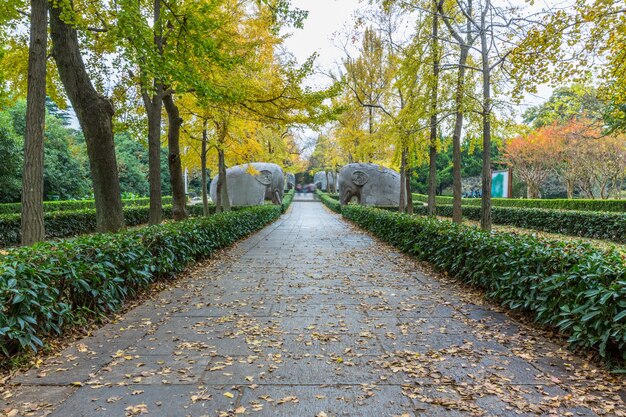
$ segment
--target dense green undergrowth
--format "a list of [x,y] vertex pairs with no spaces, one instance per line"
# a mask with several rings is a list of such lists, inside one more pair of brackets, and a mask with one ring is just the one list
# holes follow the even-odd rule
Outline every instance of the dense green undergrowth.
[[[587,211],[561,210],[526,208],[492,207],[492,220],[494,224],[507,225],[553,233],[596,239],[601,239],[619,243],[626,243],[626,213]],[[480,206],[467,206],[462,209],[464,217],[471,220],[480,220]],[[439,205],[436,210],[438,215],[446,217],[452,217],[452,205]],[[427,207],[421,205],[415,209],[415,213],[427,215]]]
[[0,350],[6,358],[42,347],[46,338],[60,334],[72,325],[105,316],[121,308],[125,300],[135,296],[156,280],[169,278],[193,262],[210,256],[217,250],[227,246],[264,226],[280,216],[281,206],[265,205],[199,218],[136,229],[114,234],[96,234],[53,242],[43,242],[32,246],[7,250],[0,263]]
[[[73,211],[91,209],[95,210],[95,200],[66,200],[64,201],[48,201],[44,202],[44,212],[67,211]],[[0,205],[0,214],[17,214],[21,213],[21,203],[4,203]],[[142,198],[122,199],[123,207],[141,206],[145,206],[149,205],[149,197]],[[172,200],[172,196],[162,196],[162,204],[167,205],[171,204]]]
[[339,213],[341,213],[341,205],[339,201],[337,199],[333,198],[334,196],[327,193],[325,193],[319,190],[316,190],[316,193],[320,199],[323,204],[333,211]]
[[284,195],[282,203],[282,209],[283,213],[287,211],[292,202],[294,197],[295,191],[294,189],[291,189]]
[[[492,207],[533,208],[564,210],[593,211],[615,212],[626,213],[626,200],[572,199],[523,199],[501,198],[492,198]],[[481,198],[463,198],[462,203],[464,207],[469,206],[481,206]],[[436,196],[436,204],[452,205],[452,197],[448,196]],[[427,202],[429,196],[414,193],[413,197],[415,201]]]
[[[83,234],[96,232],[96,213],[95,209],[81,209],[83,210],[45,212],[44,217],[46,239],[51,239],[75,236]],[[10,214],[8,215],[0,215],[0,247],[16,245],[20,243],[20,232],[21,214]],[[138,206],[130,205],[123,208],[126,226],[135,226],[148,223],[149,213],[149,206]],[[193,216],[198,215],[202,215],[202,205],[187,206],[188,214]],[[162,210],[164,218],[172,218],[172,205],[164,205]],[[210,212],[214,213],[215,207],[211,205]]]
[[577,347],[598,349],[602,356],[612,354],[626,361],[626,259],[615,250],[602,251],[587,244],[566,242],[505,233],[487,233],[478,229],[432,218],[411,216],[355,205],[342,206],[343,216],[402,250],[468,283],[485,289],[489,297],[512,310],[522,310],[531,314],[538,323],[555,328],[569,336],[569,342]]
[[[492,207],[492,220],[494,224],[507,225],[547,232],[594,239],[600,239],[620,243],[626,243],[626,213],[545,209],[527,208]],[[336,212],[341,212],[341,205],[332,196],[324,193],[318,192],[322,202]],[[464,206],[462,215],[469,220],[480,220],[480,206]],[[437,215],[445,217],[452,217],[452,205],[437,205]],[[414,213],[420,215],[428,215],[427,206],[417,205],[414,209]],[[390,211],[397,210],[393,208],[384,208]]]

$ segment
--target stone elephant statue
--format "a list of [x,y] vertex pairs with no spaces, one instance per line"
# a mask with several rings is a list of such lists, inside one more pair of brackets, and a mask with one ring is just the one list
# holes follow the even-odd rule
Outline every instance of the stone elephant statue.
[[360,204],[370,206],[399,206],[400,182],[400,174],[393,170],[379,165],[367,163],[353,163],[345,166],[340,170],[338,179],[339,187],[340,201],[342,205],[348,204],[355,196]]
[[285,191],[287,191],[295,188],[296,179],[294,174],[292,173],[287,173],[285,176]]
[[327,192],[335,192],[337,187],[336,188],[337,182],[337,173],[333,171],[319,171],[314,176],[314,183],[316,187],[322,191]]
[[[262,205],[266,198],[270,200],[275,204],[281,204],[283,195],[284,181],[284,175],[282,170],[278,165],[270,163],[252,163],[248,164],[238,165],[227,169],[227,188],[229,199],[231,206],[251,206]],[[217,201],[217,186],[219,174],[212,179],[210,186],[210,195],[213,202]],[[250,165],[258,172],[254,175],[250,173]]]
[[324,171],[320,171],[314,174],[314,183],[317,189],[318,189],[322,191],[327,191],[327,181],[326,172]]

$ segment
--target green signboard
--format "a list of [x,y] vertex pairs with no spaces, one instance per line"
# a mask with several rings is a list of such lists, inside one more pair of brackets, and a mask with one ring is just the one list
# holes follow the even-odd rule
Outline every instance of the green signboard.
[[505,171],[496,171],[492,172],[492,186],[491,193],[493,198],[509,198],[509,171],[507,170]]

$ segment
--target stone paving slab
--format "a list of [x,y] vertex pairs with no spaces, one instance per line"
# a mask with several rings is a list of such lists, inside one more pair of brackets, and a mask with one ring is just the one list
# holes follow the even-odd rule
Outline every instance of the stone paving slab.
[[38,368],[14,376],[3,386],[0,411],[21,416],[218,416],[301,416],[306,417],[369,416],[409,417],[424,416],[605,416],[626,415],[624,380],[574,355],[540,331],[510,318],[501,310],[485,303],[482,295],[447,278],[424,272],[421,265],[345,222],[312,200],[294,203],[291,210],[278,221],[221,254],[219,260],[198,266],[168,289],[47,360]]

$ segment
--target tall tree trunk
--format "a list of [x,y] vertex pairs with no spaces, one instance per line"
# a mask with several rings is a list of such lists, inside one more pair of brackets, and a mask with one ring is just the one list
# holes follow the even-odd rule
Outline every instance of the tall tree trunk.
[[453,222],[458,223],[462,223],[462,189],[461,166],[461,136],[463,128],[464,116],[463,103],[464,99],[465,77],[465,67],[469,51],[469,47],[462,46],[459,62],[459,70],[456,87],[455,108],[456,106],[455,124],[453,136],[453,217]]
[[201,168],[202,188],[203,216],[209,216],[208,196],[207,187],[207,150],[208,136],[207,127],[205,122],[202,133],[201,156]]
[[[370,141],[374,141],[373,140],[372,136],[374,132],[374,123],[373,114],[374,110],[373,107],[368,107],[368,119],[369,129],[368,127],[369,133]],[[367,160],[363,154],[363,162],[371,163],[372,161],[372,156],[371,152],[367,152]],[[372,97],[370,97],[369,102],[370,103],[374,102],[373,101]]]
[[332,192],[330,190],[330,175],[328,175],[329,171],[327,170],[325,170],[324,173],[325,176],[326,174],[326,192],[328,193]]
[[180,116],[180,113],[171,93],[164,95],[163,100],[168,117],[168,162],[172,192],[173,218],[178,221],[187,218],[185,187],[183,179],[183,173],[180,152],[180,130],[183,120]]
[[31,0],[30,38],[29,47],[27,93],[26,132],[24,146],[24,164],[22,182],[22,190],[21,243],[26,246],[45,239],[43,196],[44,157],[44,148],[46,85],[47,14],[48,10],[47,0]]
[[[162,198],[161,175],[161,132],[162,112],[163,84],[155,77],[153,80],[153,91],[152,95],[149,94],[145,85],[146,80],[142,70],[142,82],[141,90],[148,121],[148,170],[150,201],[149,220],[149,224],[154,225],[162,223]],[[160,18],[161,0],[154,0],[153,5],[153,19],[155,23],[154,28],[153,41],[158,51],[162,54],[163,48],[163,43],[161,33],[161,23]]]
[[162,220],[162,199],[161,176],[161,129],[162,107],[162,91],[163,87],[155,82],[156,91],[151,98],[145,90],[142,93],[148,121],[148,170],[150,201],[149,220],[149,224],[154,225],[160,224]]
[[453,168],[452,172],[453,182],[453,209],[452,218],[455,223],[462,223],[462,189],[461,166],[461,137],[463,129],[464,117],[464,113],[463,102],[465,98],[465,83],[466,65],[470,49],[475,39],[472,35],[472,0],[468,0],[466,13],[467,17],[465,30],[466,34],[465,38],[454,28],[450,22],[450,18],[445,16],[443,10],[443,2],[439,2],[439,12],[443,16],[443,21],[454,38],[460,45],[459,67],[455,92],[455,122],[453,136]]
[[567,193],[567,198],[569,199],[573,199],[574,195],[575,180],[571,180],[567,179],[566,181]]
[[406,174],[407,150],[405,145],[403,143],[402,148],[401,160],[400,173],[400,185],[399,206],[398,210],[401,214],[406,212],[406,188],[405,184],[406,180]]
[[225,164],[225,156],[224,151],[220,146],[218,149],[218,164],[219,176],[217,186],[217,192],[216,192],[218,201],[217,206],[217,212],[230,211],[230,203],[228,194],[227,181],[227,172]]
[[56,2],[50,1],[50,31],[53,44],[52,53],[62,82],[79,121],[85,137],[89,159],[95,199],[97,228],[99,232],[116,232],[124,226],[124,222],[112,124],[114,110],[112,102],[98,93],[92,84],[82,58],[76,29],[62,19],[61,15],[63,11]]
[[407,214],[411,214],[412,215],[414,213],[413,200],[410,183],[411,173],[411,168],[407,168],[405,178],[406,194],[407,198],[406,203],[406,210]]
[[440,64],[438,33],[438,5],[437,0],[433,0],[432,36],[433,70],[433,83],[431,93],[431,113],[430,122],[429,155],[429,176],[428,211],[429,215],[436,215],[436,207],[437,173],[436,163],[437,151],[437,130],[438,90]]
[[491,189],[492,185],[491,162],[491,87],[490,82],[491,70],[489,62],[489,45],[487,35],[487,26],[486,17],[490,7],[490,0],[487,0],[481,15],[481,26],[480,30],[481,46],[482,75],[483,83],[483,107],[482,111],[483,125],[483,158],[482,181],[481,218],[481,230],[490,231],[492,227],[491,208]]

